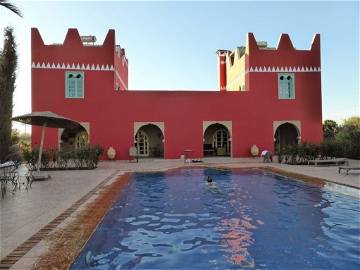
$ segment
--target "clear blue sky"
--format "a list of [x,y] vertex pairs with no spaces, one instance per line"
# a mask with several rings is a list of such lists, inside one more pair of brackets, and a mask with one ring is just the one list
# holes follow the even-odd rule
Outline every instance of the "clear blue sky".
[[301,49],[309,49],[314,33],[321,33],[322,57],[322,76],[323,118],[340,121],[344,118],[359,114],[359,5],[358,1],[348,2],[196,2],[76,2],[62,1],[58,2],[48,1],[31,2],[27,1],[12,1],[25,13],[22,19],[3,9],[0,10],[0,26],[2,30],[7,25],[14,25],[19,51],[19,68],[14,111],[15,115],[31,111],[30,102],[30,27],[38,27],[45,43],[62,43],[68,27],[77,27],[81,35],[94,34],[101,44],[108,29],[112,28],[116,30],[117,43],[124,47],[129,61],[129,89],[183,89],[216,90],[217,84],[216,49],[232,49],[245,44],[246,32],[253,32],[258,40],[267,41],[270,46],[276,46],[280,33],[289,33],[295,47]]

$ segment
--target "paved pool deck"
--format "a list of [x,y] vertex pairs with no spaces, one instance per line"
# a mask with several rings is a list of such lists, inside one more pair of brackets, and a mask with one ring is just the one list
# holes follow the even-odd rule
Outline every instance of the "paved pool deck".
[[[51,179],[47,181],[39,181],[33,183],[32,189],[27,190],[23,187],[18,191],[13,194],[9,191],[3,199],[0,199],[0,241],[1,245],[0,254],[2,260],[15,249],[74,204],[81,198],[90,192],[96,187],[103,184],[105,179],[110,177],[116,179],[120,173],[124,172],[147,171],[158,171],[165,170],[187,166],[223,166],[231,168],[240,168],[269,166],[291,172],[324,179],[334,183],[360,188],[360,175],[359,171],[351,173],[348,175],[338,173],[338,166],[328,166],[324,167],[287,165],[275,163],[268,163],[264,164],[260,158],[205,158],[201,164],[193,163],[186,163],[182,160],[142,159],[137,163],[126,161],[112,161],[100,162],[99,166],[96,170],[53,171],[49,172]],[[16,263],[10,269],[28,269],[42,253],[45,241],[41,241],[37,246],[28,252]],[[360,161],[351,160],[349,164],[360,166]],[[355,192],[360,196],[360,189]]]

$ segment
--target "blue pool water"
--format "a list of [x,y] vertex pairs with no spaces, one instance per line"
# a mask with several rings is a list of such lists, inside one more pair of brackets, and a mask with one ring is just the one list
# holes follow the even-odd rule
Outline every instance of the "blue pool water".
[[[70,269],[236,269],[360,269],[360,201],[352,197],[326,191],[318,187],[299,182],[259,170],[224,170],[200,169],[182,169],[159,173],[135,173],[130,183],[120,194]],[[209,185],[205,180],[210,175],[214,180],[213,185]]]

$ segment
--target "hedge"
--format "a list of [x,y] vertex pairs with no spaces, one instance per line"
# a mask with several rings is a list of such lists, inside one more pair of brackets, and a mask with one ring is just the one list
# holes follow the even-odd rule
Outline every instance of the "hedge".
[[[97,167],[100,156],[102,155],[104,150],[101,146],[97,145],[90,145],[84,148],[64,151],[60,151],[56,149],[46,149],[42,151],[41,168],[39,168],[43,170],[66,169],[93,169]],[[29,165],[31,167],[36,168],[38,160],[39,153],[39,149],[37,147],[36,149],[24,151],[23,155],[24,159]]]

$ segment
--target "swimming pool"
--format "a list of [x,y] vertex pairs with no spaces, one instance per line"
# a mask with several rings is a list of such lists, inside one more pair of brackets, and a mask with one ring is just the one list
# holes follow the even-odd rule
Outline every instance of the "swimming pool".
[[[194,169],[181,169],[156,173],[135,173],[131,182],[121,193],[77,258],[70,269],[235,269],[244,268],[267,269],[359,269],[360,247],[360,211],[359,200],[352,197],[330,192],[318,187],[259,170],[250,170],[238,169],[228,170],[198,168]],[[215,180],[211,185],[206,182],[206,176],[210,176]]]

